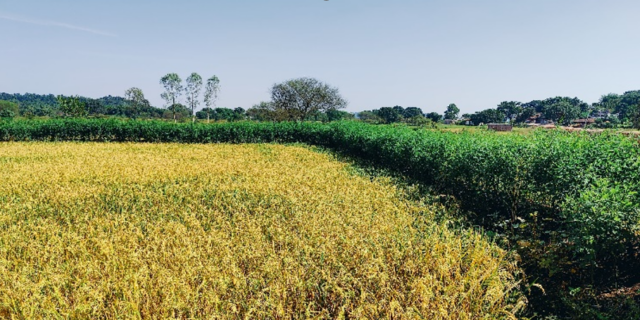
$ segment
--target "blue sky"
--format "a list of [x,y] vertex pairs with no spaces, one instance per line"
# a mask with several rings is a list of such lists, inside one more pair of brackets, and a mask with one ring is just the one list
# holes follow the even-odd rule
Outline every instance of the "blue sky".
[[640,89],[640,1],[600,0],[447,0],[329,0],[236,0],[180,1],[150,0],[70,1],[0,0],[0,92],[78,95],[93,97],[120,95],[129,87],[140,87],[153,105],[162,106],[160,77],[169,72],[176,72],[184,78],[193,71],[207,78],[215,73],[221,80],[222,89],[218,106],[247,108],[269,97],[269,89],[274,83],[297,77],[314,77],[340,88],[342,94],[350,103],[346,110],[355,111],[396,105],[421,107],[425,112],[443,112],[449,103],[456,103],[464,113],[490,108],[505,100],[526,101],[560,95],[575,97],[592,103],[605,93]]

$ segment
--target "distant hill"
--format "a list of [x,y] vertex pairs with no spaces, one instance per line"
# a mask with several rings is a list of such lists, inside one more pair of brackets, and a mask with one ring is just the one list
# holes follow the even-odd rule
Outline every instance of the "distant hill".
[[[85,102],[90,115],[101,115],[131,117],[158,118],[162,117],[167,110],[155,107],[148,104],[136,110],[132,108],[126,99],[122,97],[110,95],[96,99],[84,97],[80,97],[81,101]],[[10,101],[18,103],[21,114],[31,113],[36,116],[56,116],[59,112],[59,106],[55,95],[51,94],[46,95],[29,93],[21,94],[12,94],[0,92],[0,100]]]

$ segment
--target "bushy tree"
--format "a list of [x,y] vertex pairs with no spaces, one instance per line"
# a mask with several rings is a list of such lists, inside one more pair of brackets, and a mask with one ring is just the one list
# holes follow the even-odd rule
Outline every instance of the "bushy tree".
[[246,112],[245,109],[241,107],[238,107],[233,110],[233,117],[232,121],[238,121],[245,120],[246,116]]
[[637,107],[640,103],[640,90],[636,91],[628,91],[624,93],[621,97],[617,108],[615,111],[619,114],[621,119],[627,120],[629,121],[633,121],[634,114]]
[[561,101],[544,107],[543,112],[545,118],[564,125],[567,125],[571,123],[571,121],[577,119],[580,115],[580,110],[578,106],[573,105],[567,101]]
[[319,111],[325,112],[332,109],[341,109],[346,107],[347,103],[341,96],[338,89],[313,78],[300,78],[290,80],[274,85],[271,90],[271,95],[272,99],[271,103],[274,109],[285,115],[288,120],[305,120],[311,115]]
[[618,112],[621,99],[621,95],[613,93],[609,93],[609,94],[604,95],[599,99],[598,104],[601,108],[610,112]]
[[435,123],[439,122],[442,118],[442,115],[441,115],[436,112],[431,112],[425,115],[425,116],[430,119]]
[[523,108],[519,115],[516,117],[515,122],[516,123],[523,123],[528,119],[536,114],[536,112],[534,108],[528,107],[530,108]]
[[523,109],[527,109],[528,108],[533,109],[536,113],[541,112],[544,106],[544,102],[541,100],[534,100],[529,102],[521,104],[521,106]]
[[504,121],[505,115],[504,113],[495,109],[488,109],[475,113],[470,116],[471,121],[476,125],[478,125],[482,123],[486,124],[491,123],[499,123]]
[[444,119],[449,119],[454,120],[452,119],[457,119],[460,109],[454,104],[450,104],[444,113]]
[[18,104],[13,102],[0,100],[0,118],[11,118],[15,117],[19,115],[19,106]]
[[402,120],[402,115],[399,111],[398,109],[390,107],[382,107],[376,111],[377,116],[379,117],[387,124],[398,122]]
[[86,105],[78,96],[70,97],[65,97],[60,95],[56,97],[58,102],[60,110],[65,116],[76,117],[81,117],[86,116],[88,112],[87,113]]
[[423,116],[423,113],[421,109],[417,107],[407,107],[403,112],[403,117],[409,119],[407,118],[412,118],[418,116]]
[[397,111],[400,115],[403,115],[405,110],[405,108],[401,106],[397,105],[392,108]]
[[520,102],[514,101],[503,101],[498,105],[497,110],[505,114],[507,118],[511,121],[513,121],[519,116],[522,111],[522,107]]

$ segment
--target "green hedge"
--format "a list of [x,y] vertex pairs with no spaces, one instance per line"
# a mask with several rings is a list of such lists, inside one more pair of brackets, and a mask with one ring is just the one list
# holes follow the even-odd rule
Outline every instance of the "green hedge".
[[[322,146],[400,173],[432,188],[437,192],[454,196],[462,208],[473,214],[469,218],[518,250],[528,273],[547,289],[548,296],[555,296],[550,290],[558,291],[563,296],[588,296],[612,287],[640,280],[638,251],[640,216],[640,149],[637,139],[614,134],[569,133],[560,131],[537,131],[528,135],[504,135],[487,132],[453,133],[399,127],[370,125],[358,122],[312,123],[272,123],[178,124],[156,121],[135,121],[84,119],[56,119],[41,121],[0,121],[0,141],[119,141],[205,143],[227,142],[232,143],[299,142]],[[562,308],[551,302],[541,307]]]

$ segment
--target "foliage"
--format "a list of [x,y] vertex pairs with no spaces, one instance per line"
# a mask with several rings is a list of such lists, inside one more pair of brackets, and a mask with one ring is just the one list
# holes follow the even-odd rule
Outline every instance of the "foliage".
[[520,102],[514,101],[504,101],[499,104],[497,108],[497,111],[501,112],[511,121],[513,121],[517,119],[523,111],[522,107]]
[[409,124],[415,126],[425,127],[429,127],[433,128],[435,124],[432,120],[421,115],[417,115],[409,118],[406,118],[405,121]]
[[[165,109],[157,108],[149,105],[146,99],[142,100],[134,109],[131,101],[122,97],[108,96],[96,99],[81,97],[77,98],[86,105],[87,112],[89,116],[110,116],[136,118],[161,118]],[[4,98],[5,100],[14,102],[19,104],[20,110],[20,114],[44,117],[55,117],[61,115],[60,107],[54,95],[20,94],[14,94],[0,93],[0,99]]]
[[338,89],[313,78],[299,78],[286,81],[282,83],[274,85],[271,90],[271,105],[276,113],[281,114],[288,120],[306,120],[308,117],[317,112],[325,112],[335,109],[341,109],[346,107],[347,101],[342,98]]
[[389,124],[397,122],[399,122],[403,119],[402,114],[397,108],[387,107],[383,107],[377,110],[374,110],[375,114],[385,122],[383,123]]
[[536,111],[535,108],[531,107],[526,107],[528,108],[522,108],[520,113],[518,113],[514,121],[516,123],[525,123],[527,119],[528,119],[536,115]]
[[12,103],[14,102],[0,100],[0,118],[12,118],[18,115],[19,115],[19,105],[16,103]]
[[[408,200],[409,195],[383,179],[372,179],[349,173],[347,165],[308,148],[273,145],[223,145],[31,143],[0,144],[0,163],[12,170],[0,170],[0,211],[0,314],[3,318],[30,319],[199,319],[203,318],[226,319],[496,319],[513,318],[525,303],[518,291],[517,266],[512,257],[475,231],[455,232],[433,221],[432,208],[421,202]],[[117,122],[124,127],[150,135],[154,125],[181,130],[219,129],[240,130],[234,133],[239,139],[253,128],[288,127],[295,131],[296,124],[223,126],[142,122]],[[73,124],[88,124],[96,121],[57,121],[71,134]]]
[[333,109],[332,109],[325,111],[326,117],[328,122],[345,120],[349,120],[354,118],[354,116],[352,113],[345,111]]
[[597,118],[592,126],[598,128],[608,128],[610,129],[618,127],[620,124],[618,117],[610,117],[608,118]]
[[634,105],[630,108],[629,109],[629,115],[628,117],[632,124],[634,128],[636,128],[640,129],[640,102],[637,103],[639,104]]
[[471,121],[476,125],[492,123],[500,123],[504,122],[505,117],[504,113],[495,109],[489,109],[478,112],[471,115],[470,116]]
[[623,95],[619,96],[619,100],[617,100],[617,103],[613,105],[613,111],[619,114],[619,117],[623,120],[630,120],[634,113],[635,108],[640,104],[640,90],[635,91],[626,91]]
[[215,105],[216,101],[217,101],[220,90],[220,79],[215,75],[208,79],[205,85],[204,100],[205,108],[202,110],[206,109],[205,113],[207,116],[207,121],[209,121],[211,115],[210,112]]
[[449,105],[448,105],[446,110],[444,113],[444,119],[451,119],[451,120],[459,118],[458,117],[458,113],[459,115],[460,110],[455,104],[451,104]]
[[88,113],[85,102],[81,101],[79,97],[72,97],[56,96],[59,105],[60,110],[65,116],[74,117],[82,117],[87,115]]
[[216,121],[222,121],[220,120],[229,121],[238,121],[246,119],[246,113],[244,109],[239,107],[234,110],[226,108],[214,108],[216,109],[205,108],[195,114],[198,119],[212,119]]
[[187,98],[187,103],[191,111],[192,118],[195,123],[195,110],[198,106],[200,102],[199,99],[200,93],[203,83],[202,77],[198,74],[194,72],[186,79],[186,84],[185,91]]
[[405,119],[407,119],[419,116],[424,116],[424,115],[421,109],[417,107],[409,107],[405,109],[404,108],[403,114],[402,114]]
[[251,120],[258,121],[279,121],[278,112],[274,109],[272,103],[263,101],[258,104],[253,106],[253,107],[248,109],[246,112],[247,117]]
[[545,118],[564,125],[567,125],[571,123],[571,121],[577,119],[580,115],[580,109],[566,101],[561,101],[549,105],[545,105],[543,112]]
[[384,120],[378,116],[376,112],[370,111],[363,111],[358,113],[358,118],[362,121],[366,123],[373,124],[383,123]]
[[174,107],[178,105],[179,98],[183,92],[182,79],[175,73],[169,73],[161,78],[160,82],[163,86],[166,91],[161,94],[161,98],[165,101],[168,108],[172,113],[174,120],[176,120],[176,108]]
[[444,117],[436,112],[431,112],[425,115],[425,117],[429,118],[432,122],[436,123],[440,122],[440,120]]
[[143,91],[141,89],[134,87],[126,90],[125,93],[125,99],[127,99],[131,105],[132,111],[131,109],[132,118],[134,118],[140,113],[140,109],[144,107],[150,107],[149,100],[145,99]]

